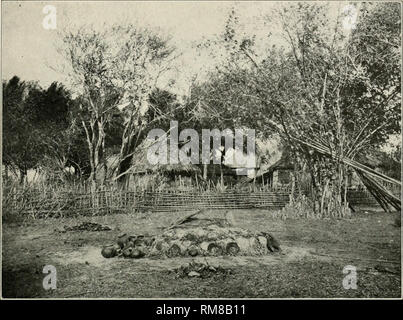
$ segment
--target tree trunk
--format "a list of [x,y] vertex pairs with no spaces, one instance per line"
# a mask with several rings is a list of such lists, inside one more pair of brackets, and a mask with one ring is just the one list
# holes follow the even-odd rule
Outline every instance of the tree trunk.
[[220,180],[221,186],[224,186],[224,179],[223,174],[222,163],[220,163]]
[[203,179],[206,180],[207,180],[207,174],[208,164],[203,164]]
[[134,148],[132,140],[132,136],[131,138],[130,136],[123,139],[119,157],[119,163],[117,172],[117,176],[119,177],[117,180],[120,185],[124,188],[126,187],[127,180],[128,176],[129,175],[125,174],[130,168],[132,164],[133,158],[132,151]]
[[21,170],[20,168],[20,178],[19,182],[21,185],[24,184],[24,183],[26,179],[27,174],[27,170],[26,168],[22,168]]
[[130,180],[130,176],[126,172],[131,168],[134,156],[134,152],[138,146],[143,140],[143,132],[142,128],[135,128],[133,124],[134,119],[132,119],[130,124],[125,127],[122,138],[122,143],[119,156],[119,162],[117,171],[116,175],[119,177],[117,180],[123,188],[126,188]]

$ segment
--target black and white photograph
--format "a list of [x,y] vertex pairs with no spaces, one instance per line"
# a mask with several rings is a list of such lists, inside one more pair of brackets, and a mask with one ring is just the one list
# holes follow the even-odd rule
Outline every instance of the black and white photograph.
[[248,310],[241,301],[283,299],[402,299],[401,256],[401,126],[402,2],[378,1],[171,1],[1,1],[1,72],[2,78],[1,151],[1,300],[105,299],[168,300],[238,299],[236,303],[217,304],[214,300],[195,309],[161,303],[151,313],[177,319],[208,315],[247,315]]

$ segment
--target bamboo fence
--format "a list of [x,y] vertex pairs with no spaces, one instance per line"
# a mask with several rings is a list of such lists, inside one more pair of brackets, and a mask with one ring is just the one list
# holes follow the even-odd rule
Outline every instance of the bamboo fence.
[[220,192],[174,191],[115,191],[101,191],[85,194],[75,194],[60,195],[57,197],[47,197],[43,195],[39,198],[31,194],[29,198],[16,194],[9,198],[7,202],[8,210],[38,216],[62,216],[78,214],[87,214],[92,212],[93,214],[108,213],[119,211],[153,211],[164,212],[200,209],[237,209],[260,208],[280,208],[285,206],[289,201],[289,192],[283,191],[269,192],[271,191],[243,192],[232,191]]
[[[136,191],[104,190],[91,193],[60,193],[56,195],[52,193],[15,193],[7,197],[7,203],[3,203],[3,211],[5,206],[8,211],[31,216],[35,218],[50,217],[61,217],[81,215],[98,215],[125,212],[147,211],[162,212],[182,211],[202,209],[280,209],[289,203],[291,190],[286,188],[281,189],[248,191],[228,190],[220,192],[216,191],[180,190],[146,191]],[[348,195],[349,202],[353,205],[376,205],[376,201],[367,190],[349,190]]]

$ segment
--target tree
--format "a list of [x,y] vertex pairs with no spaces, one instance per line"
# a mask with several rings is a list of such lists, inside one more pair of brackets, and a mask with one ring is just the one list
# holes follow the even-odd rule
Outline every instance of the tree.
[[[65,169],[69,164],[76,163],[72,160],[75,147],[83,142],[83,136],[79,139],[79,131],[71,115],[73,105],[73,101],[70,94],[62,84],[54,82],[46,89],[30,95],[27,102],[29,104],[33,118],[34,127],[38,142],[37,146],[42,150],[42,158],[39,165],[48,176],[58,177],[62,177]],[[77,164],[74,164],[75,169],[79,172]]]
[[115,26],[102,32],[89,29],[66,33],[63,38],[64,46],[62,50],[70,68],[72,84],[80,90],[79,109],[78,116],[85,131],[89,154],[91,170],[90,178],[93,188],[97,187],[96,173],[101,166],[106,170],[105,147],[106,134],[105,129],[118,109],[123,113],[124,121],[117,174],[124,180],[123,173],[131,161],[136,144],[145,126],[144,114],[148,107],[147,102],[148,97],[160,75],[167,69],[174,50],[169,44],[169,39],[166,39],[147,29],[140,29],[133,25]]
[[40,88],[34,83],[28,83],[21,81],[16,75],[8,81],[3,81],[3,162],[5,166],[10,168],[19,174],[21,184],[24,180],[29,169],[36,168],[42,156],[41,147],[38,142],[35,125],[35,118],[30,101],[34,96],[38,97],[41,93]]
[[[299,77],[293,80],[294,88],[298,88],[300,93],[293,93],[300,101],[301,108],[294,102],[288,105],[281,101],[280,113],[285,112],[281,119],[283,128],[289,138],[297,137],[303,140],[316,141],[329,148],[335,156],[332,160],[326,159],[303,148],[299,148],[300,154],[310,169],[321,213],[325,211],[344,212],[347,208],[346,194],[347,190],[347,169],[342,162],[343,157],[352,158],[372,146],[384,143],[390,134],[399,132],[400,106],[400,73],[395,70],[400,70],[400,7],[393,4],[382,4],[363,6],[358,17],[357,27],[354,31],[342,29],[344,16],[340,11],[335,20],[333,30],[326,30],[325,25],[329,23],[328,6],[298,4],[279,11],[279,15],[286,37],[291,47],[291,62]],[[368,39],[368,28],[371,28],[371,35]],[[344,199],[341,198],[344,189]],[[387,41],[383,42],[385,36]]]
[[[194,122],[192,122],[189,106],[185,103],[181,104],[178,100],[177,96],[170,91],[156,88],[149,95],[147,103],[148,107],[142,117],[142,128],[138,132],[133,145],[133,151],[126,159],[126,161],[122,162],[120,167],[123,171],[116,176],[117,179],[127,176],[131,173],[132,165],[132,160],[138,148],[145,140],[149,131],[156,128],[164,130],[166,132],[170,132],[171,121],[177,121],[179,126],[178,131],[188,127],[194,127]],[[143,144],[142,147],[147,147],[148,145]]]
[[[277,132],[282,136],[284,143],[290,145],[293,150],[297,173],[306,167],[311,176],[314,189],[315,207],[323,214],[334,212],[343,214],[346,210],[346,169],[341,160],[345,157],[354,158],[358,152],[364,152],[369,145],[379,145],[386,141],[389,135],[399,131],[400,107],[400,7],[395,4],[381,4],[362,6],[356,30],[344,30],[343,24],[344,15],[340,7],[336,17],[331,17],[329,4],[296,3],[283,5],[269,20],[281,26],[285,44],[280,49],[273,45],[267,48],[266,54],[262,57],[255,54],[253,48],[254,39],[241,39],[228,31],[222,41],[223,47],[236,52],[232,57],[242,54],[250,63],[246,66],[243,59],[229,61],[211,75],[209,81],[199,87],[203,93],[200,105],[217,121],[225,122],[232,121],[237,125],[241,124],[256,128],[262,134]],[[328,147],[336,157],[330,160],[298,144],[298,140],[313,141]],[[215,106],[219,113],[210,112]],[[368,38],[369,28],[372,34]],[[344,189],[344,200],[341,196]]]
[[81,147],[85,141],[84,136],[75,122],[72,116],[73,101],[69,93],[62,84],[54,82],[45,90],[35,83],[22,82],[17,76],[3,83],[4,100],[3,107],[5,137],[4,142],[4,162],[6,166],[17,170],[20,174],[21,181],[23,181],[28,169],[41,169],[49,176],[61,175],[67,166],[72,166],[76,169],[76,173],[82,172],[82,167],[85,167],[86,157]]

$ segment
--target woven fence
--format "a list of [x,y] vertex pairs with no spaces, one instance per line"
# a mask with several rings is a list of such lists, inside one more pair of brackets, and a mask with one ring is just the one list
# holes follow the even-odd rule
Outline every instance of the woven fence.
[[27,195],[17,194],[8,197],[6,204],[3,203],[3,208],[6,205],[8,210],[32,215],[36,217],[41,216],[63,216],[79,214],[99,214],[120,211],[130,212],[137,211],[155,211],[162,212],[179,211],[199,209],[238,209],[261,208],[280,208],[285,206],[289,201],[289,191],[267,191],[243,192],[237,191],[215,192],[180,191],[144,191],[140,192],[128,191],[118,191],[103,191],[85,194],[67,194],[56,197],[50,194]]
[[[378,208],[379,204],[377,201],[368,190],[364,189],[360,190],[349,190],[347,194],[347,198],[348,202],[352,204],[354,206],[374,206]],[[400,192],[393,192],[393,193],[396,197],[401,198],[401,196]]]
[[[3,212],[6,208],[9,213],[16,213],[32,215],[32,217],[50,217],[84,215],[95,215],[122,212],[148,211],[161,212],[183,211],[199,209],[279,209],[285,206],[290,201],[290,190],[286,189],[281,190],[249,191],[236,191],[232,190],[219,192],[215,191],[181,191],[175,190],[153,191],[143,191],[139,192],[131,191],[106,190],[93,193],[80,194],[74,193],[55,194],[49,193],[17,193],[7,196],[6,201],[3,197]],[[348,201],[353,205],[361,205],[376,206],[377,202],[367,190],[348,190]]]

